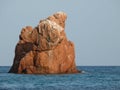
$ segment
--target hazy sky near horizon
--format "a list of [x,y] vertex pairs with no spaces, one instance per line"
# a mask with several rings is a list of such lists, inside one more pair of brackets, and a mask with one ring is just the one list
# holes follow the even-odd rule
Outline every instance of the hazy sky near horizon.
[[15,47],[18,41],[20,32],[22,28],[29,25],[33,27],[37,26],[39,21],[58,11],[63,11],[67,13],[68,17],[66,23],[66,28],[65,28],[67,35],[68,39],[74,42],[75,43],[76,63],[78,65],[108,65],[120,65],[120,0],[50,0],[0,0],[0,66],[11,66],[13,62],[14,57],[14,53]]

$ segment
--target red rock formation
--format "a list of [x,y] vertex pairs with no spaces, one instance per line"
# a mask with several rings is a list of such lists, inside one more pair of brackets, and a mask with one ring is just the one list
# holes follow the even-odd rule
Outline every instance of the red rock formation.
[[67,15],[66,14],[62,12],[58,12],[53,15],[48,17],[47,19],[41,20],[38,26],[34,28],[33,28],[30,26],[28,26],[22,29],[20,36],[20,39],[17,45],[16,46],[15,52],[15,56],[13,64],[9,72],[12,73],[17,73],[34,74],[45,74],[64,73],[77,73],[78,71],[76,68],[75,62],[75,58],[74,45],[71,41],[68,41],[66,35],[64,31],[65,25],[65,21],[67,17]]

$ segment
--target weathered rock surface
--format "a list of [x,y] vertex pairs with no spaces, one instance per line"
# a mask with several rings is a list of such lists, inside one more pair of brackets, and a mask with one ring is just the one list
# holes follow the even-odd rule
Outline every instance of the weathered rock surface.
[[63,12],[58,12],[50,16],[46,19],[40,21],[39,25],[37,27],[33,28],[30,26],[23,28],[19,37],[19,41],[16,46],[15,52],[15,56],[13,64],[9,72],[12,73],[17,73],[34,74],[46,74],[65,73],[75,73],[79,72],[76,68],[75,62],[75,58],[74,45],[71,41],[68,41],[64,30],[65,28],[65,21],[67,17],[67,15]]

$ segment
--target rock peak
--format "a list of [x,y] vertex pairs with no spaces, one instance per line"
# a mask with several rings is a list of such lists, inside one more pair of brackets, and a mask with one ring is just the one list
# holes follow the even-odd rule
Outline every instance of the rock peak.
[[78,71],[76,68],[75,62],[75,58],[74,45],[71,41],[68,41],[66,35],[64,31],[65,27],[65,21],[67,17],[67,15],[63,12],[58,12],[54,14],[45,19],[41,20],[37,27],[33,28],[30,26],[28,26],[22,29],[21,32],[20,36],[19,41],[16,46],[15,53],[14,61],[12,66],[9,72],[12,73],[17,73],[34,74],[45,74],[64,73],[77,73]]

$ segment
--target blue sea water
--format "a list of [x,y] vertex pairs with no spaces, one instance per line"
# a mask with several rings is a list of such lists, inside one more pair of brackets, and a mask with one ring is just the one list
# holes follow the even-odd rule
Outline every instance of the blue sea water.
[[6,66],[0,66],[0,90],[120,90],[120,66],[80,66],[76,67],[80,70],[84,70],[86,72],[82,74],[63,74],[57,75],[59,74],[47,75],[32,75],[20,74],[16,74],[6,73],[9,71],[10,67]]

